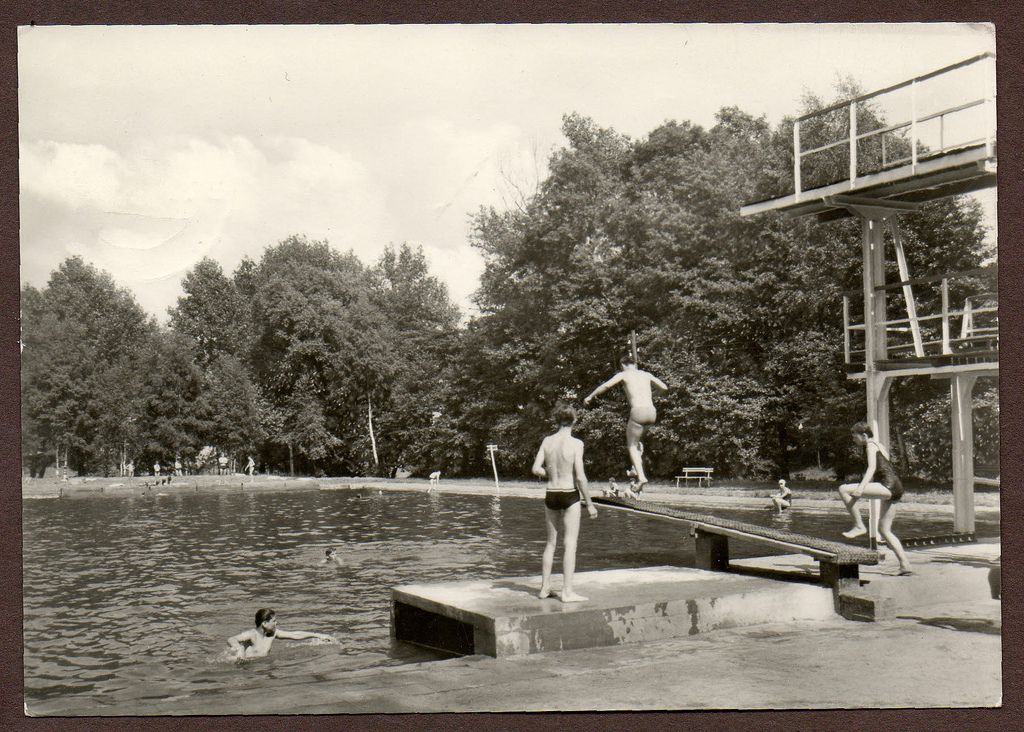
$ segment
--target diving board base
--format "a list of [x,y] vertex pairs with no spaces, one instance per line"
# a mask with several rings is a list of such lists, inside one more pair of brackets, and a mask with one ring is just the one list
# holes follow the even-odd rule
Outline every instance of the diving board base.
[[662,567],[584,572],[576,573],[574,590],[589,599],[579,603],[563,603],[556,598],[538,599],[540,576],[399,586],[392,589],[391,630],[393,638],[459,655],[484,654],[498,658],[552,651],[601,647],[690,636],[714,630],[780,622],[824,620],[836,618],[832,589],[809,584],[686,568]]

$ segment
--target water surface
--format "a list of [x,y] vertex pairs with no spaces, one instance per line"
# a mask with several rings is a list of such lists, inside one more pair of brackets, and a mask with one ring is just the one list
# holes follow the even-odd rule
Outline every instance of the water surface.
[[[435,654],[389,639],[389,588],[398,584],[537,575],[545,537],[542,502],[525,498],[395,492],[307,491],[270,493],[172,494],[165,496],[100,496],[24,502],[25,701],[70,700],[84,713],[100,711],[105,702],[215,694],[259,683],[260,677],[305,674],[315,678],[351,669],[434,659]],[[577,571],[667,565],[693,566],[693,542],[682,525],[603,508],[597,521],[583,519]],[[275,607],[281,628],[331,633],[341,644],[277,641],[268,658],[238,665],[226,655],[226,638],[253,626],[253,615],[258,607]],[[835,539],[849,524],[840,514],[787,514],[781,520],[768,511],[714,510],[717,515]],[[950,531],[950,516],[931,521],[901,515],[895,529],[905,535]],[[770,553],[762,546],[734,542],[730,548],[736,557]],[[345,565],[341,568],[321,562],[325,546],[335,546]],[[999,534],[996,521],[978,522],[978,536]]]

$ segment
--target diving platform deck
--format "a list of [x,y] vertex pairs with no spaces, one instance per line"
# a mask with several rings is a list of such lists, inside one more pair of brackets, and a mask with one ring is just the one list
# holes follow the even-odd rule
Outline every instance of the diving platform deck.
[[882,200],[891,205],[921,203],[950,196],[982,190],[996,185],[997,166],[994,148],[988,148],[984,145],[975,145],[956,151],[943,153],[917,164],[908,164],[837,182],[817,188],[744,205],[739,211],[744,217],[777,210],[788,217],[815,215],[824,221],[850,216],[842,198],[846,195]]
[[[460,655],[483,654],[496,657],[524,655],[548,651],[592,648],[685,637],[718,629],[742,627],[766,623],[835,619],[832,590],[809,581],[795,582],[679,567],[663,567],[577,572],[573,590],[589,599],[578,603],[563,603],[557,598],[538,599],[540,576],[399,586],[392,589],[391,633],[397,639]],[[811,566],[814,560],[797,558]]]

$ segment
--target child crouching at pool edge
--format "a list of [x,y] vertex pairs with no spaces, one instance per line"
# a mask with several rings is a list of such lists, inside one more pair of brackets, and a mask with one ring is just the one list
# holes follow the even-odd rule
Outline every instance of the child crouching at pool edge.
[[544,438],[536,456],[532,469],[533,474],[547,481],[545,500],[545,513],[547,540],[542,559],[542,583],[538,597],[542,599],[552,596],[550,581],[560,521],[563,529],[563,588],[559,598],[565,603],[585,601],[587,598],[577,594],[572,590],[580,517],[580,495],[585,500],[590,518],[598,516],[590,497],[583,462],[584,443],[571,435],[577,414],[571,405],[560,403],[554,408],[553,417],[558,429],[555,433]]

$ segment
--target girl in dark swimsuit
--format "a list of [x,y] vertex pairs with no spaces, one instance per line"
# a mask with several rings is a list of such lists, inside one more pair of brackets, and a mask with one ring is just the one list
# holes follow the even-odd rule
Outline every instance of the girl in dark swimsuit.
[[879,533],[896,555],[899,562],[899,575],[912,574],[909,562],[901,543],[891,529],[895,512],[895,504],[902,498],[903,492],[902,484],[885,450],[871,434],[871,427],[865,422],[859,422],[851,427],[851,434],[855,444],[866,447],[867,468],[860,482],[841,485],[839,489],[840,496],[854,522],[853,527],[842,534],[847,538],[854,538],[867,533],[857,503],[860,497],[881,499],[881,511],[879,519]]

